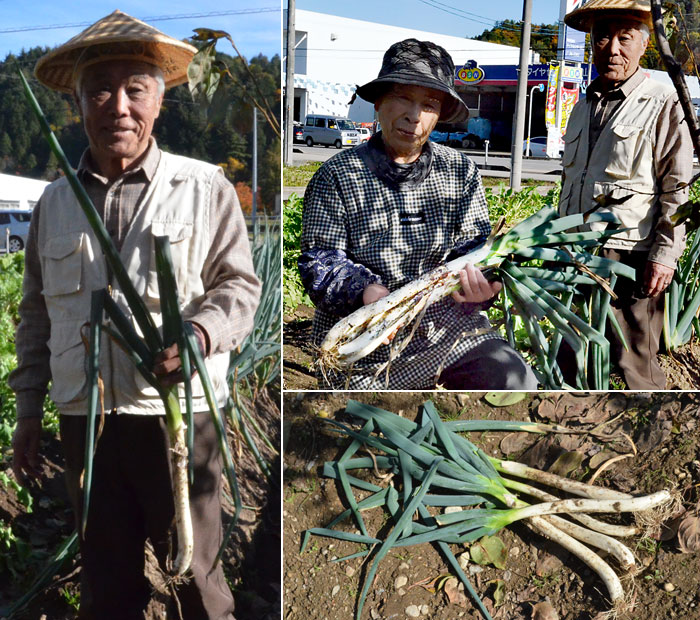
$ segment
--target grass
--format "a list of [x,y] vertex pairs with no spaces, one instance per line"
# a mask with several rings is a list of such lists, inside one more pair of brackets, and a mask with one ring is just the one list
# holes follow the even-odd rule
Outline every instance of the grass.
[[307,162],[298,166],[293,166],[285,165],[283,168],[283,185],[286,187],[305,187],[309,182],[314,173],[317,171],[324,162]]

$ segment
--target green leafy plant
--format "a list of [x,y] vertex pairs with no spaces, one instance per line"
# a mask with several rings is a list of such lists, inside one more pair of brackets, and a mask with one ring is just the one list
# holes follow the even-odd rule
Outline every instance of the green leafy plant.
[[284,220],[283,227],[283,290],[284,308],[285,312],[291,312],[300,304],[313,304],[304,289],[297,265],[297,261],[301,253],[302,214],[303,206],[303,199],[296,194],[292,194],[284,205],[283,216]]

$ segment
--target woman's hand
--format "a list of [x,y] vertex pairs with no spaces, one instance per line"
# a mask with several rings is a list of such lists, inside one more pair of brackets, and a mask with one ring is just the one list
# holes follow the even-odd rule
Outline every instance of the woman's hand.
[[490,299],[499,293],[503,285],[499,282],[489,282],[478,268],[471,264],[467,264],[464,269],[459,272],[462,291],[457,290],[452,293],[453,299],[460,303],[480,303]]

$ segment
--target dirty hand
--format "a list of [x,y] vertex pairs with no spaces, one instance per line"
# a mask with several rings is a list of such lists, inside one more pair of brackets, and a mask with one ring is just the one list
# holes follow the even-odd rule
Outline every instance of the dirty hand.
[[[363,305],[368,305],[388,295],[390,291],[382,285],[377,283],[370,284],[364,289],[362,297]],[[383,340],[383,344],[389,345],[402,325],[400,324]]]
[[489,282],[478,268],[471,264],[467,264],[464,269],[459,272],[460,277],[461,289],[453,292],[452,296],[454,300],[460,303],[480,303],[490,299],[500,292],[502,285],[500,282]]
[[645,270],[643,292],[648,297],[653,297],[663,292],[671,283],[674,273],[674,269],[652,261],[648,261]]
[[12,467],[16,480],[21,484],[25,484],[28,478],[38,479],[41,474],[39,470],[39,447],[42,421],[40,416],[30,417],[19,418],[12,439],[13,456]]
[[[155,358],[154,363],[153,372],[163,385],[168,387],[184,381],[182,371],[178,345],[176,343],[161,351]],[[199,347],[203,357],[206,357],[206,337],[202,329],[196,323],[188,322],[193,328],[198,341]],[[192,378],[196,373],[192,367]]]

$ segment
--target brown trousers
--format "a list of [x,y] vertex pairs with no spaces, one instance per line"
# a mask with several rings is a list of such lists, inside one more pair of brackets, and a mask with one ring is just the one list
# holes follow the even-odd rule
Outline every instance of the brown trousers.
[[666,378],[657,360],[663,328],[664,300],[664,293],[650,298],[643,295],[644,276],[648,257],[648,252],[641,252],[607,249],[602,254],[607,258],[617,260],[634,268],[636,275],[635,281],[620,276],[614,289],[619,298],[611,303],[612,308],[630,350],[625,350],[615,333],[607,335],[611,343],[611,358],[617,362],[624,376],[628,389],[641,391],[654,390],[662,390],[666,388]]
[[[173,522],[174,510],[170,480],[167,432],[163,416],[149,416],[108,414],[96,448],[86,539],[80,541],[81,563],[81,593],[80,620],[142,620],[151,595],[150,584],[144,575],[146,538],[150,539],[162,569],[169,550],[169,531]],[[222,465],[214,425],[208,413],[195,414],[194,483],[189,491],[194,534],[194,556],[189,580],[176,589],[183,620],[233,620],[233,600],[220,563],[214,571],[210,570],[222,539],[221,505],[220,501]],[[66,462],[66,482],[79,529],[81,519],[83,498],[79,483],[83,467],[86,424],[86,416],[61,416],[60,427],[62,444]],[[167,615],[178,619],[178,611]]]

